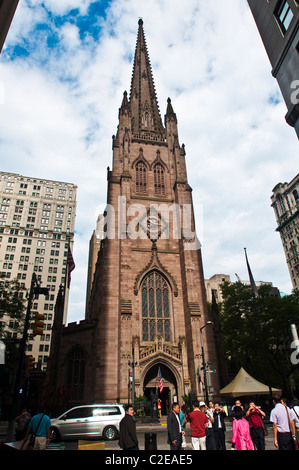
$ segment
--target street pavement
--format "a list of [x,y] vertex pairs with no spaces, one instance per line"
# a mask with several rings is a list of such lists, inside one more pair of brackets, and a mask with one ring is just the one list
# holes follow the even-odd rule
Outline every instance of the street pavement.
[[[157,450],[165,451],[169,451],[170,447],[167,443],[167,434],[166,417],[162,419],[160,423],[137,423],[137,434],[140,450],[146,450],[145,437],[146,434],[151,433],[155,434]],[[48,449],[52,449],[71,450],[78,450],[78,440],[72,441],[65,441],[61,443],[56,447],[50,445]],[[117,451],[121,450],[118,444],[118,440],[108,441],[99,440],[98,443],[101,443],[101,447],[108,451]],[[269,422],[267,426],[268,432],[268,436],[265,437],[266,443],[266,450],[275,450],[272,426]],[[231,448],[232,429],[231,422],[227,421],[226,425],[227,429],[225,436],[226,440],[226,450],[230,450]],[[187,424],[186,431],[186,437],[187,447],[183,450],[188,451],[192,451],[190,430],[190,426]],[[6,433],[7,427],[6,423],[0,423],[0,442],[6,442]],[[93,446],[97,447],[96,442]]]

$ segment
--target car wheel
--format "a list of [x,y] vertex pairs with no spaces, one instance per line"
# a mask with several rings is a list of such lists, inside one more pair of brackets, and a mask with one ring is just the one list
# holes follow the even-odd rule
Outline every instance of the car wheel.
[[106,440],[114,440],[117,436],[118,433],[116,428],[113,426],[107,426],[103,431],[103,438]]
[[51,428],[51,433],[50,438],[51,442],[59,442],[61,439],[61,437],[58,430],[55,428]]

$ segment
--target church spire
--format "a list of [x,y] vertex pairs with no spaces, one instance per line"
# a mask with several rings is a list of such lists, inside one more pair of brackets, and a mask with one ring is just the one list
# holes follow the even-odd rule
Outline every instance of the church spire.
[[163,126],[160,114],[151,67],[150,61],[143,28],[143,20],[139,19],[139,25],[137,41],[136,45],[129,102],[130,101],[132,117],[132,131],[134,136],[139,136],[143,139],[165,140],[165,130]]

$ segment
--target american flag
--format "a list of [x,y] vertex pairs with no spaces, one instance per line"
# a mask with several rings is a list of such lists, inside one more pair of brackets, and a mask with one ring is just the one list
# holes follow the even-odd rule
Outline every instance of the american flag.
[[71,276],[71,272],[75,269],[75,265],[73,257],[69,246],[68,249],[67,265],[68,271],[68,278],[67,287],[70,288]]
[[163,386],[163,380],[160,367],[159,368],[158,373],[158,377],[160,389],[160,393],[162,393],[164,387]]

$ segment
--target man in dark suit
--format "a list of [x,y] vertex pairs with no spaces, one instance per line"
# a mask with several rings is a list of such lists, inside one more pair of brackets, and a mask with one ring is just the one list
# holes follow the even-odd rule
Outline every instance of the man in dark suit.
[[226,417],[226,414],[222,406],[218,405],[220,404],[218,403],[215,404],[214,413],[214,423],[213,425],[215,442],[216,446],[216,450],[226,450],[225,437],[225,432],[226,430],[224,418]]
[[182,440],[182,435],[185,434],[182,428],[179,417],[180,408],[179,404],[175,402],[172,406],[172,410],[167,419],[168,441],[167,441],[170,446],[170,450],[181,450]]
[[125,405],[125,417],[121,420],[120,424],[119,437],[120,435],[119,443],[120,447],[124,450],[130,451],[133,450],[139,450],[136,429],[136,424],[133,417],[134,413],[134,409],[133,409],[132,405]]

